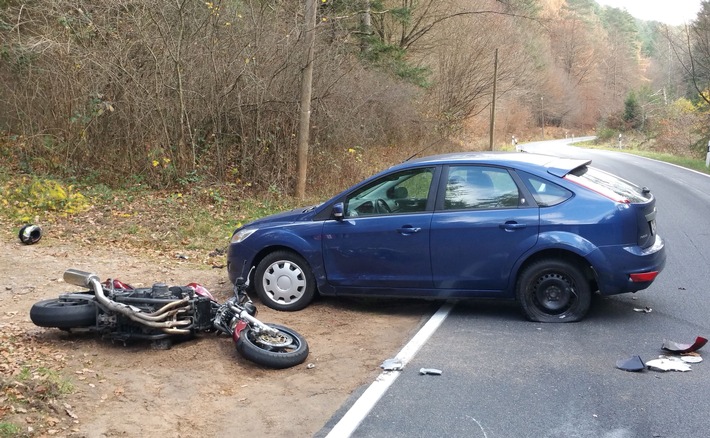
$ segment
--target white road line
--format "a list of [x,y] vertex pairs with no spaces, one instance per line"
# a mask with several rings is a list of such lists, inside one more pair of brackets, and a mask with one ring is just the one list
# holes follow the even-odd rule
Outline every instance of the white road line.
[[[391,386],[400,374],[400,371],[383,371],[337,423],[325,438],[345,438],[350,437],[390,386]],[[402,363],[403,368],[409,362],[443,322],[456,304],[448,301],[437,311],[417,333],[402,349],[395,358]]]

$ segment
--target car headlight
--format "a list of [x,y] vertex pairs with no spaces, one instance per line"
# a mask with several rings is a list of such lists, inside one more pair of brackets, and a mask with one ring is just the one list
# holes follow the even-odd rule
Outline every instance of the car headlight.
[[258,230],[258,228],[250,228],[248,229],[243,229],[237,232],[232,236],[231,241],[232,244],[241,242],[248,238],[249,236]]

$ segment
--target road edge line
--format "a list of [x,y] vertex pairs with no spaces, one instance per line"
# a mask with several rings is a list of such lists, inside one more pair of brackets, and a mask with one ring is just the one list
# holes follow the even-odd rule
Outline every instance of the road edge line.
[[[402,371],[383,371],[335,425],[325,438],[343,438],[350,437],[380,399],[399,376]],[[448,302],[441,306],[437,311],[406,345],[402,348],[395,358],[402,363],[403,368],[409,362],[444,321],[455,305],[455,302]]]

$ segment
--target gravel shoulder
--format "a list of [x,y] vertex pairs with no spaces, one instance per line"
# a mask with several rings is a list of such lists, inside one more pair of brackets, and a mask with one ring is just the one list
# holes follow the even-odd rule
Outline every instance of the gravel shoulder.
[[[379,374],[381,361],[395,355],[434,310],[435,303],[425,301],[321,299],[302,311],[292,313],[276,312],[257,302],[260,320],[288,325],[306,337],[311,353],[304,364],[285,370],[270,370],[251,363],[239,356],[229,338],[208,334],[173,346],[170,350],[153,350],[149,343],[133,342],[126,345],[84,334],[75,334],[33,326],[28,311],[34,302],[76,289],[61,280],[64,269],[76,268],[97,273],[103,279],[118,278],[137,287],[159,282],[180,286],[195,281],[207,287],[220,300],[232,294],[225,270],[188,259],[150,256],[88,245],[76,245],[46,236],[36,245],[24,246],[14,236],[2,235],[0,243],[0,332],[0,422],[18,424],[22,436],[104,437],[157,435],[166,436],[228,436],[232,435],[313,437],[357,388],[372,381]],[[46,375],[69,384],[71,390],[55,394]]]

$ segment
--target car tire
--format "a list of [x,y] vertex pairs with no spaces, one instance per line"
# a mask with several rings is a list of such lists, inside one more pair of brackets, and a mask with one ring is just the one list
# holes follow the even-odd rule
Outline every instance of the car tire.
[[257,295],[263,304],[274,309],[284,311],[294,311],[303,309],[313,300],[316,290],[315,279],[307,262],[300,256],[290,251],[276,251],[266,256],[259,264],[255,272],[254,285]]
[[590,308],[591,298],[591,288],[583,273],[577,265],[558,259],[546,259],[534,262],[524,268],[519,277],[516,286],[516,298],[520,303],[523,311],[529,320],[539,322],[575,322],[584,318]]

